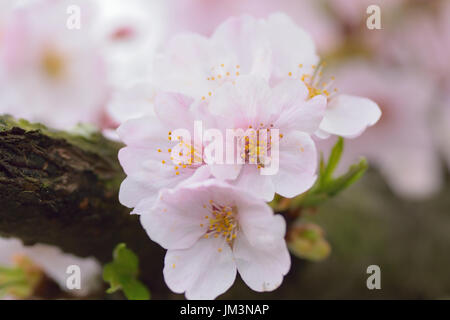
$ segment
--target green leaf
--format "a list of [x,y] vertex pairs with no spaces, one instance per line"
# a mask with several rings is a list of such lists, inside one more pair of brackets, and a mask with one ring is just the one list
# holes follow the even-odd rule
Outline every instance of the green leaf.
[[[332,178],[332,176],[341,158],[344,146],[344,139],[341,137],[339,137],[337,142],[332,149],[332,150],[330,154],[326,168],[320,170],[320,182],[319,182],[321,186],[326,185]],[[323,162],[323,157],[322,160]]]
[[137,279],[139,271],[139,260],[136,254],[132,250],[128,249],[124,243],[117,245],[113,253],[113,261],[105,265],[103,269],[103,280],[109,283],[110,287],[106,292],[109,293],[113,293],[119,290],[123,291],[128,300],[150,300],[150,291]]
[[315,207],[319,205],[347,188],[362,177],[368,167],[366,159],[362,158],[359,163],[350,166],[346,173],[336,178],[332,177],[338,165],[342,155],[344,147],[344,140],[340,136],[337,142],[332,149],[326,165],[323,156],[321,153],[319,168],[319,176],[314,186],[307,192],[291,200],[289,208],[294,209],[302,207]]
[[333,196],[347,188],[361,178],[364,174],[368,168],[368,163],[366,159],[362,158],[359,163],[351,165],[346,173],[331,181],[327,185],[323,187],[323,192],[327,193],[329,196]]

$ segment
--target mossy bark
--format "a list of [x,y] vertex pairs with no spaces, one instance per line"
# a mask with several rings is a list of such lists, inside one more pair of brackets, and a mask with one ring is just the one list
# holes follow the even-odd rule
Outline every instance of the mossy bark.
[[165,296],[168,292],[162,278],[163,250],[149,239],[140,224],[137,216],[129,214],[129,209],[121,205],[118,200],[118,190],[124,174],[117,159],[117,153],[121,145],[106,139],[97,133],[72,134],[50,130],[40,125],[31,124],[25,121],[17,121],[9,117],[0,117],[0,236],[21,238],[25,245],[40,243],[55,245],[67,252],[82,256],[93,256],[102,262],[111,261],[114,247],[120,242],[124,242],[140,256],[142,277],[151,289],[154,296]]

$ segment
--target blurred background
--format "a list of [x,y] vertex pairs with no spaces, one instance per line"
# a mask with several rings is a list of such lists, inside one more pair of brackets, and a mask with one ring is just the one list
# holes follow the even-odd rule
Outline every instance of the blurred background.
[[[317,262],[293,257],[293,265],[281,288],[269,294],[253,293],[240,282],[222,298],[330,299],[362,298],[443,299],[450,298],[450,139],[450,0],[158,0],[93,0],[89,1],[43,0],[0,0],[0,113],[43,123],[51,127],[67,130],[81,122],[110,134],[120,121],[107,107],[115,92],[151,75],[153,58],[171,35],[181,32],[195,32],[209,37],[218,25],[230,16],[248,14],[263,18],[273,12],[284,12],[313,36],[320,55],[327,64],[324,72],[336,78],[334,86],[342,92],[368,97],[378,103],[383,113],[381,120],[357,139],[347,139],[340,170],[345,170],[361,156],[367,157],[371,169],[358,183],[317,210],[303,212],[303,223],[317,224],[323,232],[323,239],[332,249]],[[67,20],[66,8],[73,4],[80,6],[84,24],[75,37],[67,28],[58,27]],[[381,290],[367,290],[367,267],[373,264],[381,267]],[[378,5],[381,9],[381,29],[368,29],[366,22],[370,14],[366,11],[369,5]],[[10,261],[11,251],[0,247],[0,264]],[[71,78],[63,82],[47,81],[47,78],[58,78],[61,72],[69,72]],[[324,155],[328,154],[333,141],[319,142]],[[66,54],[70,65],[65,66],[55,52]],[[59,49],[47,52],[48,42]]]

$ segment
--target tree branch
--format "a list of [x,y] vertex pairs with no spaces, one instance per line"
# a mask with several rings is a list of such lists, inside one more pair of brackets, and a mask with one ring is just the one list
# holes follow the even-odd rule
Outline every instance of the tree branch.
[[81,256],[93,256],[103,262],[111,261],[113,248],[120,242],[124,242],[140,256],[142,278],[150,287],[154,297],[164,297],[169,292],[162,278],[162,267],[164,250],[149,240],[137,217],[129,214],[130,210],[122,206],[118,201],[118,190],[124,174],[117,160],[117,153],[121,145],[106,139],[99,134],[76,135],[63,132],[52,131],[40,125],[32,124],[22,120],[16,121],[10,117],[0,117],[0,197],[2,201],[0,208],[0,237],[19,237],[27,246],[39,242],[58,246],[64,251]]

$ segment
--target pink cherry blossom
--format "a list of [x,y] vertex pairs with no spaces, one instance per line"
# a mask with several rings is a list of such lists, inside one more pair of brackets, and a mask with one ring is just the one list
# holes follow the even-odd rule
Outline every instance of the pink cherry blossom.
[[[120,187],[119,200],[123,205],[134,208],[141,199],[151,197],[155,200],[159,190],[163,188],[173,188],[183,181],[187,183],[191,180],[204,179],[209,178],[209,169],[201,163],[173,163],[172,150],[180,143],[172,133],[175,129],[186,129],[194,135],[194,121],[198,119],[206,119],[203,110],[197,106],[191,98],[180,94],[168,93],[160,93],[154,98],[155,114],[129,120],[122,124],[117,131],[119,137],[127,146],[119,151],[119,160],[127,176]],[[193,147],[197,158],[203,147],[202,145],[197,145],[192,141],[188,143]]]
[[[118,132],[120,138],[127,146],[119,152],[119,159],[127,176],[120,189],[120,202],[132,208],[143,198],[152,196],[154,200],[160,188],[171,188],[182,182],[208,178],[210,173],[221,180],[228,180],[251,191],[256,195],[269,201],[273,199],[275,192],[287,197],[292,197],[304,192],[312,186],[316,178],[317,154],[311,135],[318,130],[325,108],[325,98],[321,95],[305,101],[309,91],[302,82],[288,79],[273,88],[262,78],[255,76],[243,76],[234,81],[223,85],[211,98],[208,103],[202,100],[195,102],[189,97],[178,94],[158,94],[154,100],[155,115],[129,120],[119,127]],[[260,174],[264,169],[264,160],[252,162],[248,159],[252,152],[261,156],[260,146],[270,151],[265,157],[270,161],[274,151],[269,135],[257,145],[251,145],[244,135],[237,138],[237,155],[242,162],[227,163],[225,158],[211,163],[204,162],[203,151],[206,145],[193,141],[188,144],[195,150],[189,154],[195,156],[196,163],[174,163],[172,153],[174,149],[179,143],[171,133],[175,130],[181,128],[187,129],[194,136],[194,120],[203,120],[206,128],[216,128],[222,131],[225,138],[227,129],[244,131],[250,128],[266,131],[272,129],[279,129],[279,170],[269,175]]]
[[338,44],[342,37],[339,27],[332,17],[328,15],[322,3],[316,1],[306,0],[279,0],[275,1],[265,0],[229,0],[225,1],[217,0],[168,0],[170,26],[171,32],[180,32],[189,31],[198,33],[209,37],[214,31],[220,22],[231,16],[238,16],[244,14],[249,14],[258,18],[264,18],[275,12],[285,12],[290,14],[294,21],[311,34],[321,50],[329,50]]
[[89,34],[90,9],[83,7],[81,11],[83,23],[80,30],[66,28],[68,16],[66,10],[71,1],[40,1],[40,2],[15,10],[4,31],[2,45],[0,49],[0,65],[4,72],[0,89],[1,113],[9,113],[17,117],[23,117],[29,120],[42,122],[52,127],[68,129],[80,122],[95,124],[100,123],[102,111],[102,105],[106,97],[106,79],[104,73],[102,61]]
[[270,15],[267,19],[258,19],[248,16],[230,18],[219,26],[211,37],[207,38],[194,34],[186,34],[175,37],[156,63],[156,78],[160,86],[169,90],[180,91],[197,99],[206,99],[225,83],[233,82],[238,76],[251,74],[265,77],[273,87],[287,78],[302,80],[308,88],[310,99],[321,94],[329,101],[325,118],[316,134],[322,137],[327,137],[331,134],[352,137],[358,136],[368,127],[376,123],[381,115],[379,108],[375,103],[365,98],[337,94],[332,87],[333,80],[327,82],[322,77],[322,69],[312,38],[286,15],[278,13]]
[[[217,178],[230,180],[235,184],[252,192],[268,201],[272,200],[275,193],[291,198],[304,192],[312,186],[316,178],[317,152],[311,136],[319,127],[324,115],[326,100],[324,96],[320,95],[308,100],[308,89],[302,82],[287,79],[273,88],[268,85],[267,81],[255,76],[242,76],[233,83],[225,84],[213,94],[209,104],[208,109],[215,118],[218,126],[224,129],[240,129],[245,130],[252,128],[259,130],[278,129],[280,141],[279,150],[279,172],[268,175],[262,174],[263,160],[255,164],[246,160],[245,164],[233,166],[212,166],[211,173]],[[255,149],[266,143],[268,151],[272,148],[271,141],[260,141],[253,146],[243,141],[242,147],[239,151],[245,160]]]
[[306,70],[310,70],[310,65],[317,63],[319,59],[315,51],[314,42],[308,33],[296,26],[290,18],[283,14],[272,14],[266,19],[256,19],[250,16],[231,17],[219,26],[211,37],[207,38],[197,34],[181,34],[174,37],[155,63],[155,79],[162,88],[167,90],[180,91],[197,99],[205,97],[226,82],[231,82],[240,75],[251,74],[262,76],[273,83],[278,82],[287,76],[289,72],[303,62]]
[[165,281],[171,290],[177,293],[185,293],[187,299],[213,299],[227,290],[234,282],[237,270],[246,284],[252,289],[259,292],[275,290],[283,282],[283,276],[290,270],[290,257],[284,240],[286,225],[284,219],[279,215],[274,215],[269,206],[245,191],[236,188],[216,180],[210,180],[170,190],[166,189],[161,192],[157,204],[152,206],[153,201],[145,199],[139,203],[138,208],[141,212],[141,222],[151,239],[167,249],[164,270]]
[[[84,296],[101,288],[101,264],[94,258],[90,257],[86,258],[82,258],[63,252],[57,247],[44,244],[37,244],[30,246],[24,246],[20,240],[11,238],[12,239],[0,238],[0,266],[9,267],[13,266],[13,257],[22,255],[27,257],[49,277],[55,281],[59,285],[61,289],[77,296]],[[67,268],[72,265],[76,265],[80,267],[81,271],[81,288],[78,290],[68,290],[66,282],[69,275],[66,273]]]

